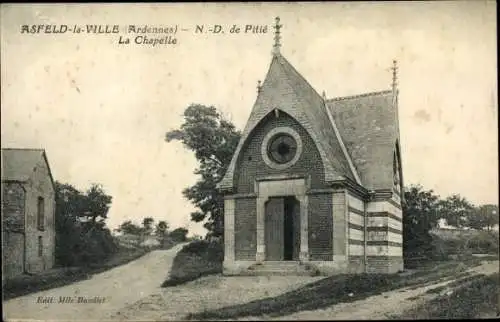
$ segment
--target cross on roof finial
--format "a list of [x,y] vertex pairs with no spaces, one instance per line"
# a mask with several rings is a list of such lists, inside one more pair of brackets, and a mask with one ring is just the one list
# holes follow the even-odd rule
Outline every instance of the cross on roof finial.
[[395,60],[393,60],[393,67],[391,68],[393,72],[392,83],[392,90],[395,91],[396,91],[397,87],[397,70],[398,72],[397,61]]
[[273,50],[273,54],[279,54],[280,52],[280,45],[281,47],[280,41],[281,37],[280,34],[280,30],[282,26],[280,23],[280,18],[278,17],[275,18],[275,23],[274,27],[275,31],[274,40]]

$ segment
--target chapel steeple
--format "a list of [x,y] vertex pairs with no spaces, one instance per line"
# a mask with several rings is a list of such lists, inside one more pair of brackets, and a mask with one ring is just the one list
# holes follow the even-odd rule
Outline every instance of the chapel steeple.
[[392,73],[392,83],[391,85],[393,93],[396,94],[397,90],[397,71],[398,73],[397,61],[395,60],[393,60],[393,66],[391,67]]
[[282,26],[280,23],[280,19],[281,18],[277,17],[275,19],[275,24],[273,28],[275,29],[274,35],[274,39],[273,52],[272,50],[273,55],[280,55],[280,50],[281,44],[280,42],[281,38],[280,34],[280,30]]

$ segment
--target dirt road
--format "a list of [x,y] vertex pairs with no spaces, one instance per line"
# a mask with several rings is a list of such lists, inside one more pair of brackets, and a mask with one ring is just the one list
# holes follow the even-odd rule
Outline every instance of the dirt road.
[[136,302],[140,299],[158,291],[162,282],[166,279],[176,253],[182,248],[184,244],[179,244],[168,250],[159,250],[153,251],[138,259],[127,264],[93,276],[89,279],[59,288],[44,291],[9,300],[3,303],[3,313],[5,321],[17,321],[33,319],[46,321],[55,320],[72,320],[97,321],[108,320],[111,315],[122,308]]
[[233,305],[242,304],[269,297],[274,297],[293,290],[312,282],[322,279],[324,277],[298,276],[230,276],[210,275],[179,286],[164,288],[157,292],[118,312],[113,318],[120,321],[180,321],[189,313],[215,309]]
[[[245,318],[240,320],[345,320],[383,320],[399,314],[412,307],[426,300],[426,292],[431,289],[442,287],[456,280],[452,279],[447,281],[423,286],[416,288],[412,287],[394,290],[387,292],[361,300],[349,303],[340,303],[325,309],[310,311],[304,311],[280,317],[274,318],[266,316]],[[498,272],[499,266],[499,261],[490,261],[467,270],[473,274],[482,274],[489,275]],[[446,288],[443,292],[447,292]]]

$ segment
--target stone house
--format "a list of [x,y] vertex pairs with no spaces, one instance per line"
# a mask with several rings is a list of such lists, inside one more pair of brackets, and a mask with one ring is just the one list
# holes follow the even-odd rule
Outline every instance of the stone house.
[[55,238],[55,186],[45,151],[41,149],[1,149],[1,158],[2,228],[2,261],[3,279],[8,279],[26,273],[37,273],[52,268],[54,264]]
[[316,91],[280,52],[279,18],[277,18],[274,49],[269,69],[263,83],[259,82],[256,100],[229,167],[217,188],[224,194],[224,241],[225,247],[224,274],[308,274],[314,271],[325,275],[350,272],[389,273],[403,270],[401,192],[403,187],[398,112],[398,91],[396,87],[396,66],[394,61],[392,89],[345,97],[327,98]]

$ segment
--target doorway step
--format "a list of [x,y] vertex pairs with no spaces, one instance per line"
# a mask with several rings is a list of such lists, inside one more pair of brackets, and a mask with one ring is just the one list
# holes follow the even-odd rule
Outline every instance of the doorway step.
[[309,265],[301,263],[298,261],[264,261],[264,262],[251,265],[242,275],[259,276],[281,275],[300,276],[313,276],[317,275],[316,270]]

